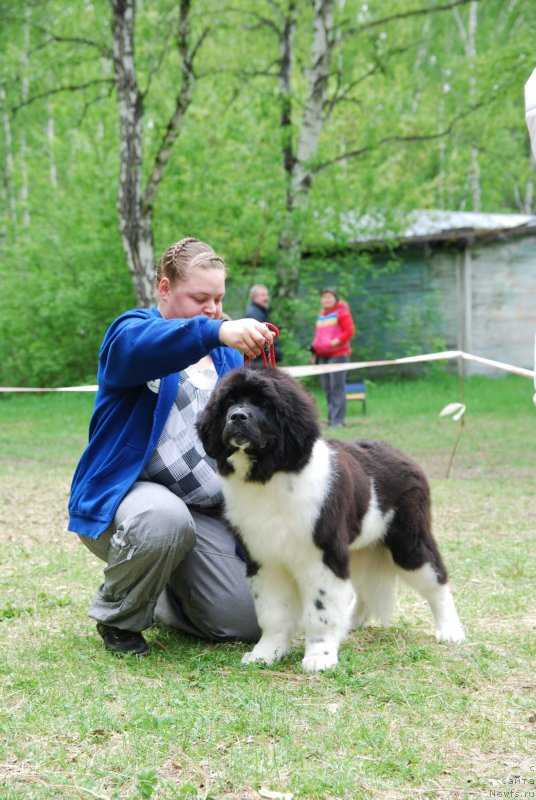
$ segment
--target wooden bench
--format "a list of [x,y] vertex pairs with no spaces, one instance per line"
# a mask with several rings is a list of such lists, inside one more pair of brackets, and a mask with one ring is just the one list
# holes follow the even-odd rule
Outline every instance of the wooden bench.
[[362,414],[366,413],[366,382],[353,382],[351,383],[346,383],[345,385],[346,401],[360,401],[362,404]]

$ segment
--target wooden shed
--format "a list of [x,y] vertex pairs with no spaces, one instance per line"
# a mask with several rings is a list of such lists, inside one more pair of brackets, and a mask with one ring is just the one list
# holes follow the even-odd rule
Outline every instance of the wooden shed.
[[[403,229],[391,238],[375,236],[368,221],[366,229],[354,227],[352,239],[355,246],[373,246],[376,259],[395,242],[394,251],[403,264],[400,269],[377,284],[376,290],[387,293],[397,305],[401,319],[434,299],[434,324],[447,349],[458,349],[487,358],[532,369],[536,328],[536,216],[435,211],[421,211],[412,213]],[[497,368],[472,363],[466,364],[466,373],[499,375]]]

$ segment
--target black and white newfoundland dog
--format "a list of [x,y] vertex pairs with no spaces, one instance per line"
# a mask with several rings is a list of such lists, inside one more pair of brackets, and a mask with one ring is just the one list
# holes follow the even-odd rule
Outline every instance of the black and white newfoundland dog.
[[351,628],[363,626],[371,617],[387,623],[393,610],[396,578],[400,576],[428,601],[435,621],[438,642],[463,642],[464,634],[447,581],[447,573],[431,530],[430,490],[425,475],[413,460],[383,442],[366,440],[347,442],[321,439],[314,399],[294,379],[278,368],[248,367],[229,372],[218,384],[197,424],[205,452],[215,460],[223,485],[226,516],[246,554],[247,572],[262,636],[251,652],[244,654],[242,663],[261,662],[270,664],[287,654],[293,637],[302,625],[306,636],[303,668],[314,673],[337,665],[339,646]]

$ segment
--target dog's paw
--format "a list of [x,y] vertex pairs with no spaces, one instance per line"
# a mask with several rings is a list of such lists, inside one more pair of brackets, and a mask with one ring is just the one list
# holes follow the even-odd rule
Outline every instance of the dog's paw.
[[337,648],[326,645],[321,648],[317,647],[305,648],[305,656],[303,657],[302,664],[305,672],[322,672],[326,669],[337,666],[339,660],[337,654]]
[[305,655],[302,661],[302,665],[304,670],[311,673],[324,671],[337,665],[338,661],[337,653],[331,654],[317,653],[315,654]]
[[352,619],[351,626],[351,630],[356,630],[365,627],[370,621],[370,614],[367,608],[363,607],[358,607],[354,613]]
[[276,643],[272,641],[272,643],[259,641],[252,651],[245,653],[241,660],[241,664],[262,663],[269,665],[280,660],[288,653],[289,649],[288,645],[280,642]]
[[268,665],[272,664],[275,659],[270,659],[270,657],[265,655],[256,654],[254,650],[244,654],[241,659],[241,663],[245,665],[249,664],[258,663],[262,663]]
[[462,626],[460,622],[457,620],[444,624],[436,630],[436,638],[439,643],[461,643],[465,641],[465,634]]

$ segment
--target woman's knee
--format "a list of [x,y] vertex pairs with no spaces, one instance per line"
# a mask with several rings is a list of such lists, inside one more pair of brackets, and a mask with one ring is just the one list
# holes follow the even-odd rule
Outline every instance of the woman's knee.
[[208,603],[204,609],[202,625],[206,636],[212,641],[230,641],[234,640],[246,642],[257,642],[261,632],[258,624],[253,602],[250,593],[245,591],[241,593],[236,593],[233,597],[224,598],[220,603]]
[[261,631],[254,613],[253,615],[248,615],[238,620],[233,620],[230,625],[228,620],[222,620],[222,624],[216,624],[211,631],[210,639],[213,641],[238,641],[246,643],[255,643],[260,639]]
[[137,483],[121,504],[116,515],[117,528],[116,537],[127,538],[132,545],[149,549],[172,550],[178,547],[186,552],[195,545],[195,525],[189,510],[182,500],[165,488],[156,484]]

